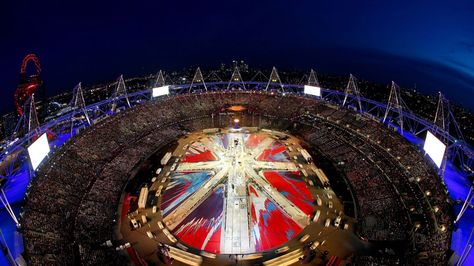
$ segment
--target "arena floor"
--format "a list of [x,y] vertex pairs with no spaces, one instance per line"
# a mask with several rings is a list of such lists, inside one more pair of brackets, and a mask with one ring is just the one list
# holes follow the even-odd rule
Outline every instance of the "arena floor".
[[[342,202],[329,187],[323,188],[313,172],[318,163],[305,160],[301,153],[300,139],[278,132],[253,128],[239,128],[201,131],[192,133],[180,139],[170,159],[153,182],[148,182],[150,194],[146,208],[131,207],[130,200],[139,196],[127,194],[123,196],[121,234],[125,241],[132,243],[134,249],[142,258],[157,262],[156,249],[159,242],[173,245],[172,240],[164,234],[158,223],[163,224],[178,241],[177,246],[180,250],[170,252],[177,265],[188,260],[204,260],[208,264],[222,265],[235,264],[236,259],[243,264],[266,261],[273,258],[293,254],[294,259],[283,265],[299,264],[298,259],[303,253],[300,239],[306,235],[304,243],[319,241],[321,245],[316,249],[321,253],[328,250],[329,255],[343,259],[355,252],[362,253],[371,249],[366,242],[362,241],[353,232],[354,218],[344,215]],[[142,215],[146,215],[147,221],[134,230],[131,219],[141,222]],[[341,216],[341,224],[335,227],[335,218]],[[153,233],[153,238],[148,237],[147,232]],[[325,225],[328,218],[331,225]],[[318,211],[319,217],[313,218]],[[313,263],[318,263],[319,257]]]

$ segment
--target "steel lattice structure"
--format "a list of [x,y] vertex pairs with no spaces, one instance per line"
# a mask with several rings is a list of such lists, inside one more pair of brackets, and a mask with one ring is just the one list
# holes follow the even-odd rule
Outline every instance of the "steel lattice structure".
[[[170,95],[152,98],[152,88],[131,93],[127,93],[126,83],[121,76],[116,83],[110,85],[117,86],[110,98],[94,103],[85,103],[82,93],[82,88],[75,88],[70,110],[54,119],[39,126],[32,130],[23,132],[22,137],[17,138],[18,134],[14,135],[15,139],[11,139],[8,146],[0,155],[0,160],[4,165],[0,176],[8,179],[16,173],[19,164],[27,164],[30,173],[34,175],[29,162],[27,148],[37,137],[46,132],[50,135],[71,137],[84,128],[99,122],[125,109],[164,97],[176,97],[182,94],[213,93],[240,90],[258,93],[266,91],[269,86],[281,88],[281,90],[271,90],[271,93],[283,95],[292,94],[312,98],[317,101],[322,101],[328,104],[350,109],[373,120],[392,128],[403,128],[399,133],[404,135],[410,133],[423,140],[427,131],[435,132],[438,137],[445,142],[447,147],[444,161],[449,161],[456,165],[464,176],[470,178],[474,176],[474,150],[463,139],[451,134],[448,127],[440,126],[439,119],[435,121],[429,121],[418,116],[406,108],[394,108],[390,101],[383,103],[366,98],[359,94],[349,93],[342,91],[321,88],[321,97],[304,94],[304,84],[284,84],[275,79],[270,78],[269,82],[253,81],[242,81],[239,73],[239,78],[233,78],[229,81],[205,82],[200,69],[198,69],[191,83],[182,85],[170,85]],[[155,85],[164,83],[164,78],[161,72],[158,77]],[[445,174],[440,168],[440,175]],[[444,111],[445,117],[449,111]],[[450,123],[456,123],[453,118]],[[454,128],[459,126],[451,124]]]
[[[414,135],[423,139],[424,134],[430,130],[438,133],[436,134],[447,141],[447,159],[452,162],[457,162],[456,164],[465,176],[470,177],[474,176],[474,150],[464,141],[456,138],[446,131],[441,130],[432,122],[424,119],[409,111],[397,109],[392,109],[391,112],[403,118],[403,123],[407,126],[403,129]],[[150,100],[151,98],[152,88],[128,94],[113,95],[111,98],[85,106],[82,111],[87,113],[92,124],[114,114],[116,112]],[[322,96],[317,98],[308,94],[306,97],[313,97],[318,100],[322,100],[334,105],[342,106],[344,99],[356,102],[360,99],[364,111],[360,113],[382,123],[388,107],[387,104],[379,102],[360,96],[356,99],[354,95],[340,91],[321,88]],[[197,84],[171,85],[170,88],[171,96],[187,93],[203,93],[207,91],[225,91],[229,90],[228,88],[258,92],[265,89],[269,83],[265,82],[245,82],[241,81],[231,82],[210,82]],[[22,138],[18,139],[0,154],[0,158],[2,161],[10,154],[20,151],[24,151],[34,137],[44,132],[48,132],[57,135],[63,134],[64,128],[68,128],[70,133],[70,122],[76,114],[72,111],[42,125],[35,131],[26,133]],[[285,92],[274,91],[274,93],[281,93],[286,94],[291,93],[303,95],[303,85],[293,84],[280,84],[285,88]],[[392,124],[387,119],[384,123],[388,126],[401,126]],[[115,111],[110,108],[111,104],[117,104]],[[348,104],[347,108],[353,109],[359,109]],[[117,105],[120,101],[127,103],[122,105]],[[85,126],[81,124],[81,129]]]

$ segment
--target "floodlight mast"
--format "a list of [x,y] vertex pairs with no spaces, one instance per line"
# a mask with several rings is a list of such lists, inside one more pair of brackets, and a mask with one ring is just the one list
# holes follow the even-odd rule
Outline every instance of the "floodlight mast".
[[72,136],[73,134],[75,117],[79,114],[83,114],[85,117],[88,125],[91,125],[90,119],[87,112],[86,108],[86,104],[84,98],[81,83],[79,83],[73,90],[73,97],[70,103],[70,105],[72,112],[70,122],[70,135]]
[[239,83],[245,91],[246,88],[241,75],[238,67],[236,65],[235,67],[230,80],[228,84],[227,89],[228,91],[232,86],[233,84],[238,83]]
[[355,99],[358,106],[360,112],[362,112],[363,111],[361,101],[361,96],[360,91],[357,85],[357,79],[354,75],[350,74],[350,77],[345,90],[345,94],[344,99],[342,105],[343,107],[348,102],[347,100],[349,95],[351,94]]
[[5,209],[6,209],[8,213],[12,219],[15,223],[18,228],[20,227],[20,224],[9,202],[5,192],[4,189],[4,187],[6,183],[6,178],[1,178],[0,181],[0,193],[1,191],[0,197],[0,201]]
[[34,130],[38,135],[40,125],[37,114],[35,101],[34,96],[34,92],[25,102],[23,108],[23,112],[19,119],[14,131],[13,137],[17,137],[21,134],[23,135],[27,135]]
[[382,122],[385,123],[387,118],[391,112],[397,114],[397,117],[398,123],[400,127],[401,134],[403,134],[404,129],[404,125],[403,112],[409,110],[408,109],[406,110],[402,100],[400,94],[400,88],[393,80],[392,82],[391,89],[386,109],[383,120]]
[[435,136],[439,138],[442,143],[446,145],[447,148],[444,153],[442,163],[439,170],[440,177],[444,177],[446,169],[446,165],[449,152],[448,153],[449,145],[449,140],[446,134],[450,132],[450,119],[449,115],[450,111],[449,104],[448,100],[445,98],[441,92],[439,92],[439,97],[435,117],[433,123],[433,127],[432,132]]
[[470,234],[468,241],[467,241],[462,253],[456,265],[456,266],[460,266],[463,265],[467,257],[468,257],[473,245],[474,245],[474,237],[473,239],[474,231],[474,227],[473,227]]
[[[453,114],[448,100],[444,96],[440,91],[438,101],[435,117],[433,123],[433,133],[445,144],[447,148],[443,156],[443,160],[439,172],[440,176],[444,179],[445,171],[446,173],[447,162],[449,158],[454,158],[456,155],[456,145],[450,146],[448,137],[453,127],[455,132],[453,132],[456,138],[462,142],[464,142],[463,136],[459,126],[456,121]],[[471,202],[474,197],[474,188],[472,183],[470,189],[464,201],[460,211],[455,219],[454,223],[456,223],[460,220],[471,203]]]
[[29,133],[32,131],[36,131],[36,133],[39,129],[40,124],[38,118],[36,110],[36,107],[34,98],[34,94],[32,94],[30,100],[29,104],[29,108],[28,113],[29,113],[28,120],[27,133]]
[[316,72],[312,69],[311,69],[309,77],[307,83],[307,85],[311,86],[320,87],[320,84],[318,79],[317,76]]
[[112,110],[111,108],[112,113],[115,113],[118,103],[118,102],[120,98],[124,98],[129,108],[131,107],[130,101],[129,100],[127,91],[125,83],[123,77],[123,75],[120,75],[116,83],[116,87],[113,93],[111,98],[112,100]]
[[268,77],[266,76],[259,70],[251,79],[250,81],[253,82],[262,82],[268,80]]
[[207,91],[207,87],[205,82],[204,79],[203,75],[200,69],[200,67],[198,67],[195,73],[190,86],[189,87],[189,92],[190,94],[193,87],[193,86],[202,85],[204,86],[205,90],[206,91]]
[[211,72],[207,77],[206,79],[209,81],[214,82],[222,82],[223,80],[217,75],[216,71],[211,71]]
[[162,70],[159,70],[158,74],[157,72],[156,78],[154,84],[154,88],[161,87],[166,85],[165,78],[164,78]]
[[474,184],[471,184],[471,186],[467,196],[463,203],[463,205],[454,222],[455,223],[456,223],[460,220],[471,203],[473,198],[474,198]]
[[2,241],[1,243],[0,241],[0,247],[3,251],[7,250],[4,253],[10,264],[11,265],[15,265],[13,266],[19,265],[15,260],[9,248],[4,236],[3,232],[0,227],[0,234]]
[[271,72],[270,77],[266,86],[265,90],[268,91],[269,88],[271,84],[276,84],[281,88],[281,92],[285,93],[284,87],[282,83],[278,73],[276,67],[273,67]]

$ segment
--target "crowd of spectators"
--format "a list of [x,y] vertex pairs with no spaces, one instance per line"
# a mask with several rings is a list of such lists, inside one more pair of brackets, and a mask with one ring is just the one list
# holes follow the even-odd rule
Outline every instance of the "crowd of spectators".
[[304,138],[321,152],[334,161],[344,172],[355,194],[359,212],[359,232],[364,238],[380,241],[394,241],[407,240],[416,247],[416,252],[429,255],[417,256],[420,264],[431,263],[437,259],[442,265],[447,259],[446,252],[449,248],[452,213],[445,186],[437,174],[436,169],[416,147],[409,143],[392,130],[383,127],[377,122],[367,118],[351,114],[346,110],[328,106],[327,110],[316,112],[305,118],[307,125],[297,129]]
[[[449,248],[451,216],[444,187],[434,169],[416,149],[397,134],[374,121],[348,110],[328,105],[322,101],[294,95],[285,95],[269,92],[235,91],[184,94],[149,102],[118,113],[89,128],[72,138],[54,153],[38,172],[29,190],[22,221],[27,259],[31,265],[72,265],[79,262],[84,265],[119,265],[124,263],[114,250],[99,246],[107,240],[118,240],[114,230],[119,219],[118,207],[123,188],[134,168],[152,153],[191,131],[224,125],[217,118],[228,106],[237,104],[247,106],[247,118],[240,123],[249,126],[270,127],[292,131],[334,161],[345,174],[355,194],[359,221],[358,233],[369,240],[384,241],[405,241],[414,242],[416,251],[442,254]],[[447,227],[445,231],[440,230],[442,224]],[[439,260],[447,259],[440,255]]]

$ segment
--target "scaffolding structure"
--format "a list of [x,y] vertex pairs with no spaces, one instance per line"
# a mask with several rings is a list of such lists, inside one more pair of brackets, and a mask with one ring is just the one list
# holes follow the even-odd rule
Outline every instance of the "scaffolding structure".
[[[230,80],[227,87],[227,90],[230,90],[231,88],[238,87],[245,90],[246,88],[245,83],[244,83],[238,67],[236,65],[235,67]],[[239,86],[236,86],[237,85]]]
[[[434,132],[448,147],[444,161],[456,161],[459,168],[466,177],[472,177],[474,166],[474,151],[463,140],[458,126],[450,109],[448,102],[441,93],[434,121],[428,121],[413,114],[404,103],[400,95],[400,88],[392,81],[388,104],[381,103],[362,97],[359,91],[355,77],[351,76],[345,92],[320,88],[327,101],[343,106],[347,106],[349,102],[356,103],[361,111],[370,116],[381,120],[385,123],[389,121],[397,122],[402,130],[408,130],[414,135],[421,138],[428,130]],[[149,94],[149,90],[136,92],[128,94],[123,77],[119,76],[113,95],[109,99],[88,105],[84,101],[83,91],[80,83],[74,88],[73,99],[70,104],[72,111],[42,125],[39,123],[33,94],[25,104],[25,114],[21,116],[15,132],[23,131],[23,137],[5,151],[17,151],[25,147],[32,140],[34,136],[49,129],[53,131],[61,123],[71,122],[71,132],[77,125],[73,117],[85,115],[87,122],[87,126],[93,124],[94,119],[101,119],[110,114],[105,110],[110,110],[110,105],[115,106],[112,110],[115,114],[115,109],[120,102],[127,102],[122,106],[129,108],[145,95]],[[240,84],[242,89],[254,90],[256,88],[268,87],[272,83],[282,84],[277,72],[277,82],[272,82],[272,74],[268,82],[244,82],[238,69],[236,67],[229,82],[213,82],[207,83],[221,90],[229,89],[231,85]],[[197,86],[204,86],[207,92],[207,87],[201,72],[198,67],[191,83],[182,85],[183,93],[190,92]],[[474,195],[473,187],[471,187],[468,195],[456,220],[458,222],[467,209]],[[308,79],[308,85],[320,86],[315,73],[312,69]],[[303,86],[296,84],[285,84],[285,89],[297,92],[303,91]],[[164,77],[160,70],[154,84],[164,84],[164,78],[160,79],[163,83],[157,83],[159,76]],[[5,159],[7,154],[1,152],[1,159]],[[7,210],[6,203],[2,197],[2,203]],[[407,123],[415,126],[405,128]],[[13,170],[9,174],[13,175]],[[6,194],[2,190],[2,195]],[[383,117],[378,114],[382,113]]]
[[159,70],[159,71],[156,76],[154,84],[154,88],[165,86],[166,84],[164,76],[162,70]]
[[125,100],[127,106],[128,106],[129,109],[131,106],[128,95],[126,86],[123,77],[123,75],[120,75],[116,82],[116,86],[111,98],[111,107],[111,113],[115,113],[121,101]]
[[311,68],[310,74],[308,78],[307,85],[311,86],[320,87],[320,84],[318,79],[317,76],[316,72],[312,69]]
[[278,73],[276,68],[274,67],[273,67],[271,72],[270,77],[267,83],[265,90],[268,91],[269,89],[276,88],[282,92],[285,92],[285,90]]
[[223,81],[218,75],[216,72],[217,71],[211,71],[211,72],[206,79],[207,80],[211,82],[221,82]]
[[357,80],[355,76],[351,74],[350,75],[349,80],[345,89],[344,94],[345,94],[344,99],[342,103],[342,106],[344,106],[350,102],[349,97],[351,95],[353,96],[352,100],[356,102],[358,110],[363,111],[362,107],[361,98],[361,94],[357,85]]
[[390,93],[389,95],[388,102],[382,122],[385,123],[387,120],[387,118],[391,118],[390,120],[397,122],[400,128],[400,132],[403,133],[404,129],[404,112],[409,110],[407,106],[404,103],[400,95],[400,87],[392,80]]
[[88,114],[86,109],[86,105],[83,94],[81,83],[79,83],[73,90],[73,97],[70,103],[70,107],[72,111],[72,113],[70,121],[70,132],[71,136],[73,135],[74,127],[74,125],[77,120],[81,121],[83,115],[86,120],[87,124],[87,126],[91,125],[91,122]]

